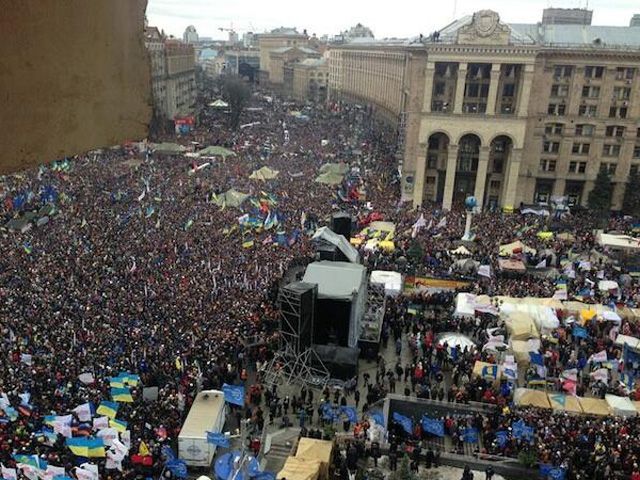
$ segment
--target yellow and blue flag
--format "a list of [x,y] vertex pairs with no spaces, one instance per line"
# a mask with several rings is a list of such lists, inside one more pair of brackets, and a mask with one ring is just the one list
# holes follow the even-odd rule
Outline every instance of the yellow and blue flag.
[[129,403],[133,403],[133,398],[129,389],[127,388],[111,388],[111,395],[113,400],[117,402]]
[[104,415],[110,418],[114,418],[116,417],[119,406],[117,403],[108,401],[102,401],[96,411],[100,415]]
[[119,432],[124,432],[127,430],[128,424],[126,421],[122,420],[114,419],[110,419],[109,421],[109,425],[112,429],[113,428]]

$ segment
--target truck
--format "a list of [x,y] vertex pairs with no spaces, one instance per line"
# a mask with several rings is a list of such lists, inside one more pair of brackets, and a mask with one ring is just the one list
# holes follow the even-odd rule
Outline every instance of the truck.
[[178,456],[190,467],[199,467],[210,468],[216,451],[216,446],[207,442],[207,432],[221,433],[224,426],[226,417],[224,395],[222,391],[212,390],[199,392],[192,405],[178,437]]

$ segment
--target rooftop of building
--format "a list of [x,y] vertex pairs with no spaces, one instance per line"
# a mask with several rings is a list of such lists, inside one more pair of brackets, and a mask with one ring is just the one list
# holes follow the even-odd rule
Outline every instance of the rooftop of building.
[[279,27],[271,30],[272,31],[260,34],[260,36],[298,36],[302,37],[307,35],[304,33],[299,33],[296,28],[283,27]]
[[282,47],[276,48],[271,50],[271,53],[285,53],[294,49],[300,50],[302,52],[308,54],[319,54],[319,52],[318,51],[307,47],[301,46],[285,46],[287,47]]
[[303,67],[313,68],[314,67],[319,67],[324,66],[327,62],[328,61],[324,58],[314,59],[309,58],[311,59],[305,59],[295,65],[299,65]]

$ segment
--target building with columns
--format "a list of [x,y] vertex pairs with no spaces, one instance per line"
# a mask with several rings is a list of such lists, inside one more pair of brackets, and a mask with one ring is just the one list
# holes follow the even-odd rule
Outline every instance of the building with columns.
[[553,196],[566,196],[571,204],[585,204],[599,169],[608,170],[614,183],[614,208],[620,208],[628,174],[640,165],[640,28],[545,24],[504,24],[496,12],[484,10],[454,22],[429,37],[409,41],[355,42],[333,47],[329,57],[329,95],[331,101],[347,101],[365,104],[381,117],[398,126],[400,144],[403,199],[420,205],[426,201],[440,202],[446,210],[473,194],[481,206],[513,208],[521,203],[547,202]]

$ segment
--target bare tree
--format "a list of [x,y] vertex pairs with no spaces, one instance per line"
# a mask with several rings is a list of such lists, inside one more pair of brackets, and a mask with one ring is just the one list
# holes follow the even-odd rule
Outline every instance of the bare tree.
[[224,76],[222,80],[222,96],[229,105],[230,114],[229,119],[230,126],[234,129],[238,128],[241,114],[250,97],[250,91],[246,83],[239,76]]

